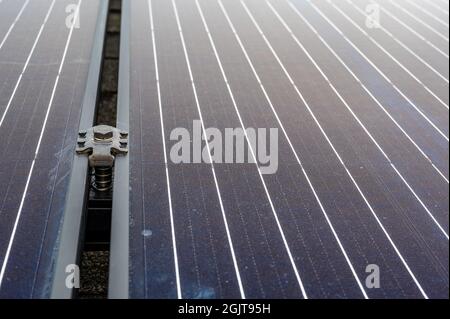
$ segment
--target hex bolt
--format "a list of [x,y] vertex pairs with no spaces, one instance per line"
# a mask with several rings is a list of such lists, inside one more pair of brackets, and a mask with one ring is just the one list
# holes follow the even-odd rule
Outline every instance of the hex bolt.
[[121,131],[116,128],[104,125],[100,125],[79,133],[78,146],[76,150],[78,155],[89,155],[89,165],[94,174],[93,189],[102,193],[108,191],[112,188],[113,176],[113,171],[116,155],[124,155],[128,153],[128,133]]

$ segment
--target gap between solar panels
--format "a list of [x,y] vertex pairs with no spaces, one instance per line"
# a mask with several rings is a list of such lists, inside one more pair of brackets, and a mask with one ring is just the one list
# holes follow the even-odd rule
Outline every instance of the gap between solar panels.
[[[126,143],[126,133],[113,129],[116,123],[120,43],[121,13],[122,0],[110,0],[108,14],[106,31],[104,43],[102,69],[99,88],[99,97],[95,122],[96,128],[90,131],[92,139],[100,143],[96,145],[80,145],[82,150],[91,152],[89,173],[90,182],[87,187],[88,196],[85,220],[84,243],[82,247],[80,265],[80,288],[76,298],[106,298],[107,294],[109,267],[109,256],[111,229],[111,221],[113,190],[112,185],[114,174],[113,168],[114,164],[114,157],[111,152],[116,156],[126,153],[126,144],[120,145],[120,143]],[[89,137],[89,132],[87,136],[80,136],[84,144]],[[93,152],[90,146],[97,149]],[[113,142],[118,142],[115,146]]]

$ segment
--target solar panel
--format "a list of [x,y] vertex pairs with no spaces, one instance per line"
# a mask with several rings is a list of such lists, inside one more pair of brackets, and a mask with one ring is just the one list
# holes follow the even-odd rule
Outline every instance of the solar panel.
[[[448,29],[435,23],[413,8],[417,5],[433,8],[421,1],[405,6],[427,21],[430,25],[406,15],[390,1],[326,1],[137,0],[124,1],[118,127],[130,131],[130,155],[116,166],[115,189],[111,254],[110,297],[161,298],[448,298]],[[267,175],[249,135],[245,134],[245,143],[252,162],[238,164],[211,162],[212,147],[194,135],[206,135],[210,127],[223,134],[228,129],[276,129],[278,133],[277,170]],[[200,148],[206,160],[192,163],[194,154],[189,154],[185,163],[174,163],[174,145],[183,132],[189,134],[189,149],[194,153]],[[374,279],[379,270],[381,275],[380,289]],[[390,14],[382,15],[382,24],[377,19],[384,10]]]
[[[5,0],[0,2],[0,126],[2,156],[0,163],[0,298],[48,298],[51,292],[61,233],[60,228],[65,212],[70,211],[68,199],[73,186],[72,169],[81,163],[74,159],[77,136],[81,124],[92,126],[97,88],[89,89],[86,85],[92,85],[90,70],[98,20],[103,6],[101,1]],[[84,193],[84,184],[76,185]],[[84,180],[87,166],[84,162]]]
[[[449,43],[448,6],[441,1],[419,0],[392,1],[386,0],[122,0],[0,0],[0,255],[0,298],[75,298],[78,290],[67,280],[80,265],[80,256],[88,245],[92,209],[102,212],[100,236],[109,254],[108,298],[199,299],[448,298],[449,284]],[[117,93],[117,131],[105,126],[91,128],[105,117],[96,116],[97,108],[115,103]],[[109,162],[94,168],[88,155],[97,146]],[[104,70],[119,63],[118,81],[112,71],[109,80]],[[92,207],[92,198],[98,199],[104,206]],[[113,52],[120,35],[120,54]],[[121,27],[114,26],[121,15]]]

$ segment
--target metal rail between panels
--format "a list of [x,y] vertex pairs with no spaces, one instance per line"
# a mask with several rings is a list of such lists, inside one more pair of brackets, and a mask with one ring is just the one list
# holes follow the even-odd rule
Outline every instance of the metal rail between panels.
[[[87,157],[75,154],[64,215],[60,237],[58,254],[52,288],[51,297],[59,299],[67,299],[73,297],[74,290],[67,287],[65,283],[67,276],[66,267],[69,265],[77,265],[79,258],[78,253],[80,248],[83,220],[83,213],[85,208],[87,177],[88,161]],[[98,97],[98,89],[103,53],[103,48],[109,3],[109,0],[102,0],[96,27],[94,39],[94,45],[92,50],[88,77],[82,107],[82,113],[80,122],[79,131],[86,130],[93,126],[95,115],[96,104]]]
[[[128,259],[129,251],[129,227],[130,223],[129,214],[129,156],[117,158],[115,163],[114,182],[114,189],[111,230],[110,256],[109,285],[108,293],[110,298],[115,299],[125,299],[129,297],[129,263]],[[131,0],[122,0],[122,8],[120,56],[118,98],[117,115],[117,128],[127,132],[129,131],[130,78],[130,40],[129,36],[130,32],[130,4]]]

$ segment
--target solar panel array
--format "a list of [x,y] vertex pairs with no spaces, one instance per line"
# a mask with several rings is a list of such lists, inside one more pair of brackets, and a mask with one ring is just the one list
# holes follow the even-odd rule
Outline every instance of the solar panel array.
[[[129,216],[129,228],[125,240],[130,250],[125,256],[130,298],[448,298],[449,284],[449,165],[449,92],[449,48],[448,1],[439,0],[124,0],[122,42],[119,105],[125,95],[130,102],[119,106],[129,121],[129,210],[114,211],[112,216]],[[4,0],[0,2],[0,246],[0,298],[42,298],[50,295],[63,214],[67,204],[67,197],[95,33],[102,1],[72,0]],[[264,174],[263,164],[176,163],[172,162],[173,131],[182,128],[203,133],[209,129],[259,128],[278,129],[278,166],[275,174]],[[246,134],[246,146],[252,158],[258,155]],[[74,12],[80,23],[67,24],[68,13]],[[207,160],[213,158],[212,149],[202,140]],[[113,229],[112,240],[123,237]],[[374,277],[379,269],[380,287]],[[115,189],[115,200],[123,199]],[[115,183],[126,182],[117,175]]]
[[[448,19],[447,3],[416,0],[396,2],[387,1],[223,0],[130,0],[130,255],[130,297],[142,298],[448,298],[448,24],[439,21]],[[182,127],[193,133],[193,120],[201,120],[201,130],[213,127],[223,132],[227,128],[277,128],[279,132],[279,167],[274,175],[263,174],[260,164],[174,164],[170,159],[172,130]],[[370,288],[370,276],[374,265],[379,267],[381,277],[380,288]],[[375,2],[381,19],[379,27],[371,8]]]
[[5,0],[0,2],[0,142],[2,156],[0,162],[0,298],[37,298],[48,297],[52,279],[59,231],[65,204],[79,126],[82,102],[85,90],[100,1],[40,0]]

